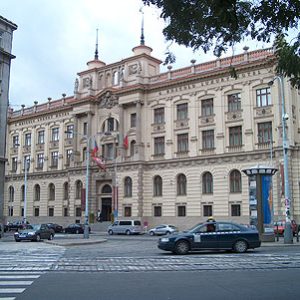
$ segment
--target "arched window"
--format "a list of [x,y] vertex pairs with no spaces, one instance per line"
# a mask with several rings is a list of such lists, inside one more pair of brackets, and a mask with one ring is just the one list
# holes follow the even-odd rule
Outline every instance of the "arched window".
[[132,179],[130,177],[126,177],[124,181],[124,197],[132,197]]
[[63,198],[64,200],[68,200],[69,196],[69,186],[68,182],[65,182],[63,186]]
[[102,189],[102,193],[105,194],[111,194],[112,193],[112,189],[111,186],[110,186],[106,184]]
[[75,197],[77,199],[81,199],[82,191],[82,183],[79,179],[78,181],[76,181],[75,187],[76,189],[75,194],[76,192]]
[[202,177],[202,193],[205,194],[212,194],[213,192],[213,178],[211,173],[209,172],[205,172]]
[[49,196],[49,200],[55,200],[55,185],[52,183],[50,183],[48,187]]
[[135,152],[135,149],[136,141],[134,140],[130,142],[130,155],[131,157],[134,156]]
[[177,194],[178,196],[182,196],[187,194],[187,190],[186,188],[187,184],[186,177],[184,174],[179,174],[177,177]]
[[237,170],[232,170],[230,174],[230,192],[233,193],[241,193],[241,173]]
[[22,185],[21,188],[21,201],[24,201],[25,199],[25,185]]
[[13,202],[14,200],[14,188],[15,187],[11,186],[9,188],[9,202]]
[[113,85],[118,85],[119,83],[119,75],[117,71],[116,70],[113,74]]
[[83,149],[83,154],[82,161],[85,161],[87,157],[87,149],[85,146]]
[[154,177],[153,182],[153,196],[162,196],[162,189],[163,185],[162,178],[158,175]]
[[40,185],[38,184],[37,183],[34,187],[34,201],[40,201]]

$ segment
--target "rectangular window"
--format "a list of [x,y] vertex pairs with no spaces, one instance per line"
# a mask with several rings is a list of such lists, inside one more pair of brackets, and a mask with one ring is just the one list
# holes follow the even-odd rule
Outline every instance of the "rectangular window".
[[161,124],[165,122],[164,119],[164,108],[157,108],[155,109],[154,110],[154,124]]
[[106,158],[112,160],[115,158],[114,152],[115,148],[113,143],[110,143],[105,145],[106,150],[105,155],[106,153]]
[[81,217],[82,211],[81,212],[81,207],[76,207],[76,217]]
[[31,133],[26,133],[25,136],[25,146],[31,146]]
[[8,207],[8,216],[13,216],[13,207]]
[[22,207],[21,210],[21,216],[24,217],[24,207]]
[[188,152],[189,148],[188,141],[188,135],[187,133],[185,134],[178,134],[177,137],[177,152]]
[[241,97],[240,93],[236,93],[227,96],[228,102],[228,111],[231,112],[240,111],[241,109]]
[[256,92],[256,101],[257,107],[261,107],[268,106],[272,104],[271,97],[270,89],[269,87],[267,88],[257,89]]
[[34,210],[34,216],[37,217],[39,216],[39,207],[35,207]]
[[43,153],[39,153],[38,155],[37,153],[37,167],[38,169],[42,169],[44,164],[44,155]]
[[13,147],[13,148],[17,148],[19,145],[19,137],[20,136],[17,135],[13,136],[13,141],[12,139]]
[[54,207],[49,207],[48,210],[48,215],[49,217],[53,217],[54,215]]
[[205,217],[209,217],[213,215],[212,209],[212,205],[203,205],[203,216]]
[[241,216],[241,208],[240,204],[232,204],[231,207],[231,216]]
[[155,138],[154,139],[154,155],[163,155],[165,152],[165,138],[163,137],[157,137]]
[[66,207],[64,207],[64,211],[63,214],[64,212],[64,217],[67,217],[68,215],[68,208]]
[[85,122],[83,124],[83,135],[87,135],[88,133],[88,124],[89,123]]
[[24,156],[24,158],[23,165],[24,171],[27,166],[27,172],[29,170],[30,166],[30,155],[28,155]]
[[74,135],[74,125],[68,125],[67,128],[66,132],[67,136],[67,139],[73,139]]
[[202,131],[202,148],[205,149],[214,149],[214,130],[205,130],[207,131]]
[[59,128],[53,128],[52,131],[52,141],[59,141]]
[[177,120],[187,120],[188,118],[188,104],[186,103],[182,103],[184,104],[178,104],[177,107]]
[[131,206],[125,206],[124,209],[124,216],[127,217],[131,217]]
[[263,123],[259,123],[258,126],[258,142],[259,144],[264,143],[268,143],[272,141],[272,122],[265,122]]
[[130,124],[131,128],[137,127],[136,126],[136,113],[134,113],[130,115]]
[[186,215],[186,206],[184,205],[181,205],[177,206],[177,216],[180,217],[185,217]]
[[107,121],[107,129],[109,132],[114,131],[114,118],[109,118]]
[[45,132],[43,129],[42,131],[38,131],[38,144],[44,144],[45,142]]
[[229,146],[231,147],[238,146],[242,146],[242,126],[235,126],[237,127],[233,127],[229,128]]
[[160,206],[154,206],[154,217],[161,217],[162,215],[162,207]]
[[58,165],[58,151],[55,151],[51,152],[51,167],[57,167]]
[[73,151],[72,149],[67,149],[66,152],[66,165],[70,165],[72,155]]
[[16,172],[17,170],[17,164],[18,162],[17,157],[12,157],[12,161],[11,159],[12,163],[11,170],[12,172]]
[[208,99],[206,100],[202,100],[201,103],[201,113],[202,113],[201,115],[205,117],[205,116],[209,116],[213,115],[213,99]]

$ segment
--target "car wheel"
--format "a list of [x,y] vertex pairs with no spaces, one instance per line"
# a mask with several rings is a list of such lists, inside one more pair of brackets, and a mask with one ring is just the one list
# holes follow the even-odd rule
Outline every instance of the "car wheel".
[[53,234],[50,234],[49,238],[47,239],[49,240],[53,240],[54,237]]
[[20,239],[15,239],[16,242],[20,242]]
[[156,234],[152,231],[151,230],[149,234],[152,236],[154,236]]
[[74,232],[77,234],[79,234],[79,230],[78,229]]
[[175,253],[179,255],[184,255],[188,253],[190,248],[189,243],[187,241],[181,240],[182,241],[178,241],[175,246]]
[[248,247],[248,245],[246,241],[240,240],[238,241],[236,241],[233,247],[234,251],[238,253],[243,253],[247,251]]
[[41,239],[40,235],[38,235],[37,234],[36,239],[37,242],[41,241]]
[[113,235],[113,230],[110,229],[109,231],[108,229],[108,233],[109,235]]
[[126,230],[125,234],[126,232],[126,235],[130,235],[131,234],[130,230]]

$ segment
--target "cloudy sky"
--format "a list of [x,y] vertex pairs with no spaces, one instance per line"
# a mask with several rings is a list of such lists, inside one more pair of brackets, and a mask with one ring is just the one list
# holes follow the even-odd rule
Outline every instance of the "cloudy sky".
[[[74,84],[77,73],[86,69],[86,63],[93,58],[95,49],[96,29],[99,28],[99,59],[108,64],[121,60],[132,55],[131,49],[139,44],[141,24],[141,0],[1,0],[0,15],[8,19],[18,25],[18,29],[14,32],[13,45],[13,53],[16,57],[11,66],[10,97],[10,104],[15,110],[20,109],[21,105],[32,106],[35,100],[41,103],[46,102],[48,97],[59,99],[64,92],[69,96],[73,94]],[[146,45],[153,48],[152,56],[164,60],[164,54],[169,44],[165,42],[162,32],[164,23],[159,17],[159,12],[154,8],[144,7],[145,39]],[[195,53],[190,49],[174,45],[170,48],[176,56],[177,62],[173,65],[173,69],[183,67],[190,64],[190,59],[196,59],[198,63],[213,59],[212,54],[205,54],[201,51]],[[250,50],[267,46],[252,43]],[[236,47],[235,52],[240,53],[245,43]],[[161,71],[166,71],[165,67],[161,66]]]

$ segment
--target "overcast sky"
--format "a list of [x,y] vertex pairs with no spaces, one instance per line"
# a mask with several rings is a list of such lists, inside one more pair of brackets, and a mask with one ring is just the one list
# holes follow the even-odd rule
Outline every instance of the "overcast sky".
[[[17,57],[12,61],[10,87],[10,104],[16,110],[21,108],[21,103],[31,107],[36,100],[40,103],[46,102],[48,97],[59,99],[64,92],[69,96],[73,95],[74,83],[77,73],[86,69],[86,63],[94,57],[96,34],[96,29],[99,28],[99,59],[108,64],[121,60],[132,55],[131,49],[139,44],[141,27],[141,0],[1,0],[0,15],[17,24],[18,28],[14,33],[13,42],[13,54]],[[169,44],[165,42],[162,32],[164,23],[159,17],[159,12],[154,8],[145,7],[144,12],[145,34],[145,44],[153,49],[152,55],[159,59],[164,60],[164,54]],[[174,45],[170,48],[176,56],[177,62],[173,65],[173,69],[184,67],[190,64],[190,59],[196,59],[197,63],[214,59],[211,54],[204,54],[201,50],[195,53],[190,49]],[[248,42],[251,50],[267,46],[252,43],[251,47]],[[235,52],[240,54],[245,43],[236,47]],[[166,67],[162,66],[160,71],[165,71]]]

